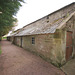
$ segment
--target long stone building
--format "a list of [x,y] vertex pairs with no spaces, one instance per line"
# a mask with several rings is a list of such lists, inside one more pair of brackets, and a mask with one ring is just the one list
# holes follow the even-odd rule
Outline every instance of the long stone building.
[[29,24],[25,26],[19,30],[17,31],[13,34],[9,36],[8,35],[8,40],[12,41],[15,44],[25,49],[35,53],[40,56],[44,58],[48,61],[49,61],[57,66],[63,65],[64,63],[70,59],[75,56],[75,2],[73,3],[72,3],[52,13],[40,19]]

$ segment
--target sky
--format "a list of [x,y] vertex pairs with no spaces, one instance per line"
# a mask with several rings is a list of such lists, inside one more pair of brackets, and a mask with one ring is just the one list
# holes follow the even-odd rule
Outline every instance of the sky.
[[26,3],[22,3],[22,7],[20,7],[20,9],[17,14],[16,16],[18,20],[18,26],[14,29],[16,30],[23,27],[24,26],[28,24],[41,18],[59,9],[75,1],[75,0],[25,0]]

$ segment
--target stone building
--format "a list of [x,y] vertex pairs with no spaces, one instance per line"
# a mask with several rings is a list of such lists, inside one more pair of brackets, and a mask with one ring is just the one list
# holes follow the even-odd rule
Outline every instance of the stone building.
[[71,4],[64,7],[44,17],[38,20],[27,25],[21,29],[17,32],[12,35],[8,36],[8,40],[10,39],[11,42],[11,38],[13,43],[25,49],[35,53],[40,56],[44,58],[57,66],[59,66],[63,64],[71,58],[75,56],[75,3],[71,3]]

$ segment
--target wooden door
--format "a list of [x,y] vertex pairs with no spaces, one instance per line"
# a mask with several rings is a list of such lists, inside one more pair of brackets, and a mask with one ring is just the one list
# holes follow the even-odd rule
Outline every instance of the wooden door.
[[12,37],[13,44],[16,44],[16,37]]
[[21,48],[22,46],[22,36],[21,38]]
[[66,43],[66,60],[69,60],[72,56],[72,48],[73,50],[72,46],[73,48],[72,43],[72,32],[67,32]]

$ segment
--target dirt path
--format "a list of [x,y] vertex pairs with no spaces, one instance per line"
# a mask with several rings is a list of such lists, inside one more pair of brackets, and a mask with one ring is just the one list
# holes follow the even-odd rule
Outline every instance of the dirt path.
[[0,75],[64,75],[64,73],[60,70],[49,63],[40,58],[41,57],[36,56],[29,52],[21,48],[14,45],[7,41],[2,41],[1,44],[2,54],[0,56]]

